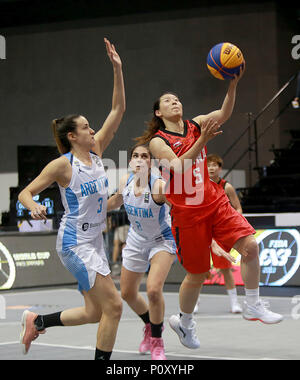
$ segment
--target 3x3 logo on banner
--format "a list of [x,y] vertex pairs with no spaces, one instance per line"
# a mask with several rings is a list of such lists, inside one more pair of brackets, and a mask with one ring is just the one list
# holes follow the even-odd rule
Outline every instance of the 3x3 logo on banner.
[[256,239],[259,246],[259,255],[261,272],[260,279],[261,280],[260,285],[275,286],[281,286],[288,282],[296,273],[300,265],[300,234],[298,230],[294,229],[274,229],[270,230],[265,230],[257,231]]

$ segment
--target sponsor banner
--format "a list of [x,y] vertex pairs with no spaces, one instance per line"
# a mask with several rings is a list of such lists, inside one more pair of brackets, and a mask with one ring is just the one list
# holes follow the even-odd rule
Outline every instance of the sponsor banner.
[[67,271],[61,262],[55,250],[56,240],[56,234],[20,234],[11,236],[0,236],[0,291],[15,288],[22,288],[38,286],[65,284],[75,283],[76,282],[72,275]]
[[259,230],[256,234],[256,239],[259,246],[259,255],[261,272],[260,275],[260,285],[276,286],[289,285],[300,285],[300,275],[299,271],[300,259],[300,232],[296,229],[271,229],[269,230]]

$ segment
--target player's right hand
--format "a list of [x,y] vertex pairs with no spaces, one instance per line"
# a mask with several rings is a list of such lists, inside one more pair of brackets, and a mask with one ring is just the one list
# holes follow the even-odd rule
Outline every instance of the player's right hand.
[[234,257],[230,255],[231,254],[227,252],[218,245],[215,240],[212,240],[211,245],[211,249],[217,256],[221,256],[225,258],[230,262],[235,263],[236,261]]

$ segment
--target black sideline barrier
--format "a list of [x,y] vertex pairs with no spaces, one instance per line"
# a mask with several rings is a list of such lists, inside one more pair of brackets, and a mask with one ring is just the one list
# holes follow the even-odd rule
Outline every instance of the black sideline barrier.
[[21,288],[76,283],[75,279],[65,268],[62,264],[56,252],[56,233],[37,232],[39,233],[12,233],[0,234],[0,290],[4,290],[16,288]]

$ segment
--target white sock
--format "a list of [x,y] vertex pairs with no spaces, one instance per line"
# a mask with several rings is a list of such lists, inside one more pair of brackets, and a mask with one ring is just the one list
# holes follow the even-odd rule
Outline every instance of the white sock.
[[181,311],[180,312],[180,318],[182,326],[186,328],[190,328],[192,324],[193,320],[193,313],[185,313]]
[[259,299],[259,288],[255,289],[246,289],[245,287],[246,302],[250,305],[254,305]]
[[227,292],[230,298],[230,300],[231,304],[236,303],[237,303],[237,289],[235,288],[231,289],[227,289]]

